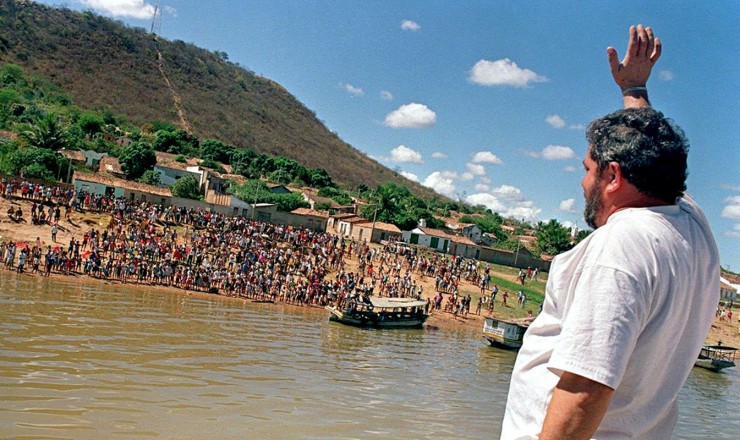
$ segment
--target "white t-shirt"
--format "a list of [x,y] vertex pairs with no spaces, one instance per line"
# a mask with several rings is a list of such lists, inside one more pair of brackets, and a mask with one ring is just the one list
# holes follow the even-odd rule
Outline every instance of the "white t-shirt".
[[715,242],[703,213],[689,197],[683,197],[676,205],[625,209],[612,214],[606,223],[571,250],[556,257],[552,263],[543,310],[527,331],[513,371],[502,431],[502,439],[535,438],[540,432],[553,391],[563,370],[604,384],[615,390],[605,417],[594,435],[594,439],[668,439],[677,419],[677,397],[699,353],[711,324],[719,299],[719,257]]

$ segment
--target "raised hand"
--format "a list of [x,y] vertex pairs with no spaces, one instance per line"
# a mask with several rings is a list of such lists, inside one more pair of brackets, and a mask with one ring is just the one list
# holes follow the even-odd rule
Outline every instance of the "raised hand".
[[607,53],[612,75],[616,83],[623,91],[635,87],[644,87],[651,73],[651,71],[661,54],[662,47],[659,39],[655,37],[650,27],[645,28],[641,25],[636,26],[631,26],[629,31],[630,35],[626,54],[620,63],[616,49],[612,47],[607,47]]

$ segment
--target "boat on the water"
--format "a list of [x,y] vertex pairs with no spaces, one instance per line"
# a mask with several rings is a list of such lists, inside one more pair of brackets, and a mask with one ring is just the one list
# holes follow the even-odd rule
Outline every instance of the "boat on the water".
[[502,320],[491,317],[486,317],[483,328],[483,336],[492,346],[518,350],[522,345],[524,335],[532,319],[506,320]]
[[380,298],[367,298],[348,301],[344,307],[329,306],[325,308],[331,312],[329,320],[348,325],[367,328],[420,328],[429,315],[424,311],[428,301],[409,298],[393,298],[384,297]]
[[720,344],[716,345],[703,347],[695,363],[696,367],[704,368],[715,372],[719,372],[723,369],[733,367],[735,366],[735,355],[738,348],[726,346]]

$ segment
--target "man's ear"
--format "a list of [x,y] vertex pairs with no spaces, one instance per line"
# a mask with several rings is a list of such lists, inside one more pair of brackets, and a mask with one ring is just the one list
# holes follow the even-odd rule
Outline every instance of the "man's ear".
[[603,173],[603,177],[606,181],[606,192],[614,192],[620,189],[625,182],[624,177],[622,173],[621,167],[619,163],[613,161],[608,164]]

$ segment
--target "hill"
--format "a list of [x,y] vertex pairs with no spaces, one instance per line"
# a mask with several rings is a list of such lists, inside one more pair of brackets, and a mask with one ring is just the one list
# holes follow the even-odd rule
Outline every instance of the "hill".
[[62,8],[54,8],[23,0],[0,0],[0,61],[13,63],[49,79],[68,93],[77,105],[84,108],[105,109],[124,116],[132,123],[142,125],[158,120],[176,124],[202,139],[212,138],[243,148],[250,148],[260,153],[291,158],[310,168],[325,168],[338,183],[353,185],[363,183],[370,187],[392,181],[409,187],[414,194],[424,198],[439,196],[431,190],[405,178],[359,152],[325,127],[313,112],[277,83],[224,60],[222,56],[181,41],[170,41],[157,37],[143,29],[127,27],[122,23],[88,12],[81,13]]

